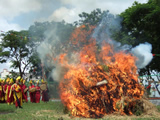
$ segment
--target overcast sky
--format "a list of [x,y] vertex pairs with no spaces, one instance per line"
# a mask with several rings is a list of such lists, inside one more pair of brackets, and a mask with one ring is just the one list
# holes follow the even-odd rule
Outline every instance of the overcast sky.
[[[52,20],[56,21],[60,21],[64,20],[67,22],[71,23],[77,20],[78,20],[78,14],[82,13],[83,12],[89,12],[97,8],[99,8],[103,10],[108,10],[113,14],[119,14],[132,5],[135,0],[5,0],[0,0],[0,31],[17,30],[28,29],[30,25],[31,25],[36,21],[41,21],[39,22],[46,21],[52,21]],[[6,64],[1,64],[0,67],[0,73],[5,68],[9,69],[10,64],[8,63]],[[145,3],[149,0],[136,0],[140,3]]]

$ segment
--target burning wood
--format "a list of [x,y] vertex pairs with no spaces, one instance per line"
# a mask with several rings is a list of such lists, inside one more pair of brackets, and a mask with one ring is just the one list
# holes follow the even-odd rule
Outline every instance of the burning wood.
[[107,80],[102,80],[104,81],[97,82],[96,86],[98,86],[103,85],[108,83]]
[[[79,33],[84,35],[73,35],[74,44],[82,45],[80,51],[75,51],[79,56],[79,62],[76,64],[72,64],[63,56],[61,59],[60,63],[63,63],[63,66],[67,67],[68,69],[64,76],[64,80],[60,81],[60,93],[61,99],[63,103],[68,109],[71,112],[72,116],[84,117],[97,118],[102,117],[107,114],[115,112],[119,112],[122,114],[126,114],[130,115],[133,113],[132,110],[136,104],[136,100],[140,100],[142,98],[144,91],[143,86],[139,84],[138,79],[137,71],[137,67],[135,66],[135,62],[136,58],[130,54],[127,54],[123,52],[118,52],[120,53],[115,52],[112,46],[104,42],[102,46],[100,51],[98,51],[96,45],[96,41],[92,37],[86,45],[84,42],[88,35],[89,31],[84,31]],[[76,40],[76,36],[81,39],[80,44]]]

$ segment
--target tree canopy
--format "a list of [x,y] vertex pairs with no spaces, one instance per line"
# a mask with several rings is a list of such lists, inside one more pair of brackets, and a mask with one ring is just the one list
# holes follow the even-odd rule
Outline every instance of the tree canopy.
[[[96,26],[100,25],[105,26],[100,28],[97,34],[99,39],[101,39],[101,33],[106,32],[105,27],[110,30],[111,32],[111,38],[123,44],[126,44],[134,46],[139,45],[137,44],[147,42],[152,44],[152,53],[155,54],[159,53],[160,49],[160,45],[158,41],[160,39],[159,32],[160,27],[159,22],[160,18],[159,13],[160,15],[160,2],[157,0],[150,0],[146,3],[142,3],[134,2],[132,6],[127,9],[119,15],[115,15],[111,14],[108,10],[104,11],[100,9],[95,9],[89,13],[83,12],[79,14],[80,20],[75,22],[74,24],[69,24],[64,21],[60,22],[35,22],[33,26],[32,24],[27,31],[19,31],[21,32],[14,31],[10,31],[6,34],[1,34],[2,38],[0,50],[0,62],[2,63],[8,61],[6,60],[13,62],[11,67],[19,69],[21,76],[27,68],[27,66],[31,65],[31,73],[34,68],[41,69],[41,62],[37,53],[37,47],[44,41],[50,43],[51,49],[53,51],[53,46],[52,41],[54,41],[56,37],[60,40],[61,44],[67,44],[74,29],[78,26],[82,25],[89,26],[87,25]],[[159,57],[154,57],[151,63],[145,68],[140,70],[139,73],[141,75],[145,75],[145,74],[149,75],[153,73],[153,71],[159,73],[160,70]],[[123,19],[120,20],[121,26],[114,28],[113,24],[116,24],[111,20],[116,20],[119,16]],[[22,39],[17,36],[29,36],[33,39],[27,39],[29,38]],[[107,21],[103,22],[104,17]],[[58,42],[54,44],[59,45]],[[57,51],[59,50],[54,50]]]
[[17,68],[19,69],[19,73],[21,77],[22,77],[27,69],[27,68],[29,65],[31,61],[30,58],[32,51],[32,47],[31,49],[28,45],[28,39],[26,36],[25,38],[23,37],[28,35],[28,31],[19,31],[21,32],[14,31],[8,31],[7,33],[3,34],[1,34],[2,38],[2,40],[0,46],[1,46],[0,51],[1,49],[0,56],[0,62],[3,63],[8,61],[11,62],[11,67],[17,69]]
[[[143,4],[135,2],[132,7],[129,8],[124,11],[124,12],[119,15],[123,17],[122,27],[123,25],[122,33],[127,33],[125,34],[131,36],[131,38],[134,38],[132,42],[131,42],[133,46],[138,45],[136,44],[147,42],[151,44],[152,44],[152,53],[155,54],[159,53],[160,49],[159,38],[160,40],[159,31],[160,27],[159,22],[160,18],[159,13],[160,15],[160,6],[158,1],[151,1],[151,0],[147,3],[145,3]],[[159,59],[158,57],[154,57],[154,58],[150,64],[144,69],[143,68],[140,72],[141,75],[148,74],[153,70],[156,71],[160,71],[160,68]],[[123,41],[123,38],[120,40]]]

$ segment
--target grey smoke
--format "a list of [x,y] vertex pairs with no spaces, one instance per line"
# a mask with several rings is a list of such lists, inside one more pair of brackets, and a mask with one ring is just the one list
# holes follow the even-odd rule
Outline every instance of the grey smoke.
[[[64,75],[68,70],[63,64],[59,64],[58,62],[53,60],[53,58],[59,58],[59,55],[67,50],[67,60],[69,63],[70,64],[76,64],[80,62],[79,59],[79,54],[74,52],[70,48],[74,47],[73,46],[69,44],[68,45],[64,45],[63,43],[56,34],[56,31],[57,29],[55,25],[54,29],[46,31],[46,38],[37,49],[38,52],[40,56],[42,63],[48,68],[52,68],[51,73],[50,71],[50,76],[56,81],[62,80]],[[136,64],[139,69],[143,68],[150,63],[153,57],[151,52],[152,48],[151,44],[147,43],[144,43],[137,46],[133,48],[132,47],[131,45],[121,45],[121,43],[111,39],[111,29],[112,31],[114,27],[114,31],[118,30],[121,28],[120,23],[122,19],[120,18],[116,18],[108,13],[104,17],[101,22],[95,30],[92,36],[93,37],[97,40],[97,44],[101,46],[102,45],[102,41],[104,40],[110,44],[113,45],[116,52],[121,51],[129,51],[125,54],[132,53],[135,57],[136,55],[137,59]]]
[[103,17],[102,21],[99,24],[95,29],[94,33],[93,33],[92,37],[96,38],[98,44],[101,45],[102,41],[104,40],[108,43],[114,46],[114,50],[117,51],[127,51],[131,53],[135,56],[137,57],[137,59],[136,64],[139,69],[143,68],[148,65],[151,61],[153,57],[151,51],[152,51],[152,47],[151,44],[147,43],[142,43],[135,47],[133,49],[131,45],[124,44],[126,45],[121,45],[121,43],[116,41],[112,39],[111,38],[111,31],[116,31],[121,29],[121,25],[120,23],[122,22],[122,18],[118,17],[120,16],[115,16],[111,14],[107,11]]
[[[49,27],[48,29],[50,30],[46,30],[45,36],[46,39],[38,46],[37,51],[41,60],[41,61],[45,68],[50,69],[50,73],[48,77],[52,77],[54,80],[58,82],[58,81],[63,79],[64,74],[66,73],[68,69],[66,68],[64,64],[59,64],[59,61],[54,59],[58,59],[60,54],[62,54],[66,52],[66,48],[68,51],[69,45],[64,45],[62,40],[58,37],[56,33],[58,29],[56,25],[55,25],[52,30]],[[69,52],[70,58],[69,57],[68,61],[73,64],[79,62],[77,61],[78,55],[75,53]]]
[[152,50],[152,45],[146,42],[147,43],[140,44],[137,46],[133,48],[132,47],[131,53],[133,53],[137,58],[136,64],[138,68],[143,68],[149,64],[153,58],[153,56],[151,52]]

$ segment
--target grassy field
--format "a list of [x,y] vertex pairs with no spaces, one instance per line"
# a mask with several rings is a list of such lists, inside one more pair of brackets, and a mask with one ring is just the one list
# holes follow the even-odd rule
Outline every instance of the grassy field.
[[57,120],[63,113],[63,105],[59,102],[54,102],[42,103],[44,102],[38,103],[32,103],[28,102],[30,103],[24,103],[23,105],[23,109],[18,108],[17,110],[14,105],[0,104],[0,120],[44,120],[53,119]]
[[[62,102],[51,102],[51,101],[47,103],[40,102],[42,103],[24,103],[23,105],[23,109],[16,109],[14,105],[0,104],[0,120],[58,120],[58,119],[62,120],[62,117],[65,120],[69,120],[71,119],[68,114],[64,114],[63,110],[65,109],[61,103]],[[117,119],[134,120],[160,120],[160,118],[159,118],[155,116],[121,116],[113,115],[109,115],[99,120],[106,120],[106,119],[110,120]],[[83,118],[73,118],[72,119],[80,120]],[[157,107],[160,113],[160,106],[157,106]],[[90,120],[86,118],[85,120]]]

